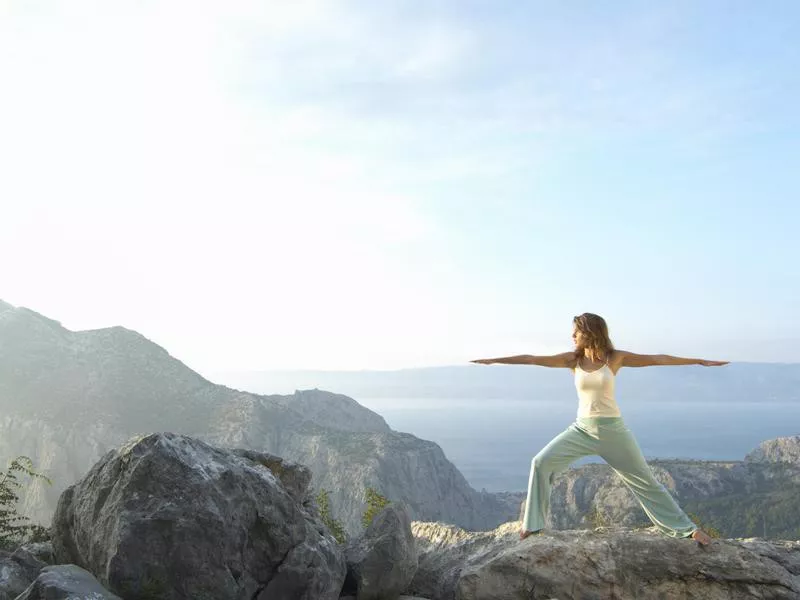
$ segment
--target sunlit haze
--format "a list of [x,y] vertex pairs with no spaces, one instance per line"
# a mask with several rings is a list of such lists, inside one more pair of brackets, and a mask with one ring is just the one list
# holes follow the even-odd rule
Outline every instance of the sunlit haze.
[[629,350],[739,361],[800,362],[800,285],[797,278],[800,151],[800,4],[793,2],[548,3],[540,2],[115,2],[0,0],[0,300],[35,310],[74,330],[120,325],[140,332],[197,370],[298,369],[387,369],[463,363],[476,358],[569,350],[572,315],[589,310],[607,317],[615,344]]

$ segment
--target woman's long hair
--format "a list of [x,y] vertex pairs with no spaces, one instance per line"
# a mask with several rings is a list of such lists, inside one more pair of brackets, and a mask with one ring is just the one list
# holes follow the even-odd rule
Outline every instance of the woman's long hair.
[[610,339],[606,322],[603,318],[598,315],[591,313],[584,313],[573,318],[573,323],[578,330],[582,333],[585,339],[584,345],[576,350],[576,359],[580,359],[584,353],[592,362],[609,360],[610,355],[614,352],[614,347]]

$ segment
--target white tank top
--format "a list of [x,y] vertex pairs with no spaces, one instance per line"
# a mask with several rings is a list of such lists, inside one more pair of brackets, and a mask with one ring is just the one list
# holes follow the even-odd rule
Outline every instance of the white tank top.
[[615,376],[607,362],[601,367],[593,371],[584,371],[577,363],[575,369],[575,383],[579,398],[577,417],[621,417],[621,412],[614,398]]

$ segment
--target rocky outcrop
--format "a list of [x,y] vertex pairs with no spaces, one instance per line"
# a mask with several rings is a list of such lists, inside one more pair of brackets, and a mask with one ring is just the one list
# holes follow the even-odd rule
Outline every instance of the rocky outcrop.
[[521,522],[511,522],[489,532],[470,533],[452,526],[415,522],[412,526],[419,554],[419,568],[408,592],[440,600],[475,600],[489,598],[494,600],[541,599],[578,600],[654,600],[668,598],[695,600],[800,599],[800,542],[767,542],[755,539],[715,540],[706,548],[691,540],[667,538],[653,531],[608,530],[552,531],[520,541],[518,535]]
[[300,504],[305,504],[308,500],[309,485],[311,481],[311,472],[307,467],[268,453],[244,449],[234,449],[230,451],[237,455],[264,466],[275,476],[279,479],[284,488],[295,501]]
[[[397,600],[431,600],[426,598],[415,596],[402,595],[397,598]],[[357,600],[357,596],[341,596],[339,600]]]
[[[214,447],[189,436],[167,433],[133,438],[122,446],[107,453],[82,480],[66,490],[60,497],[51,533],[53,542],[26,544],[12,554],[0,553],[3,600],[87,599],[168,600],[334,600],[342,596],[346,570],[345,549],[336,544],[319,517],[309,489],[310,473],[306,467],[264,452]],[[398,600],[410,583],[418,565],[408,508],[392,503],[377,514],[362,536],[346,548],[357,600]],[[36,556],[60,563],[49,567]]]
[[54,554],[52,543],[48,541],[49,542],[40,542],[28,543],[21,546],[18,551],[23,551],[36,559],[48,565],[53,565],[56,561]]
[[91,573],[75,565],[56,565],[43,568],[31,586],[22,593],[16,600],[74,600],[78,599],[105,600],[124,600],[105,589]]
[[[155,434],[133,440],[103,457],[80,482],[66,490],[60,499],[53,529],[53,552],[60,565],[46,567],[33,555],[50,556],[48,544],[31,545],[14,553],[27,578],[37,577],[16,600],[83,598],[141,600],[197,599],[276,600],[337,599],[344,581],[344,556],[317,518],[305,484],[308,469],[267,453],[216,448],[194,438],[172,434]],[[359,586],[355,600],[398,597],[438,600],[514,599],[647,600],[670,598],[693,600],[787,599],[800,597],[800,542],[770,542],[756,539],[716,540],[706,548],[691,540],[667,538],[653,530],[605,529],[574,531],[551,531],[519,541],[520,522],[510,522],[492,531],[476,533],[442,523],[409,522],[405,508],[391,505],[376,517],[365,536],[347,550]]]
[[[565,471],[555,479],[551,500],[551,513],[548,526],[558,529],[572,529],[593,525],[592,518],[598,518],[604,523],[631,527],[649,523],[636,498],[607,464],[591,464]],[[656,479],[680,502],[704,499],[758,489],[757,475],[739,462],[689,461],[671,461],[654,460],[648,462]],[[524,495],[520,494],[519,498],[524,501]]]
[[420,515],[430,515],[429,520],[459,524],[468,529],[490,528],[507,519],[508,515],[499,510],[497,501],[492,494],[476,492],[435,443],[420,439],[410,434],[395,432],[390,434],[341,432],[337,435],[330,433],[297,436],[285,440],[283,451],[294,460],[309,466],[314,474],[315,488],[329,490],[334,516],[342,520],[351,535],[358,535],[362,531],[361,518],[366,507],[366,488],[371,486],[391,501],[406,504],[413,519],[421,519]]
[[[315,516],[302,483],[308,479],[304,468],[283,461],[277,474],[266,465],[277,465],[276,457],[215,448],[199,440],[167,432],[136,439],[104,456],[82,480],[61,495],[53,522],[53,544],[58,563],[73,563],[95,574],[103,585],[128,600],[148,598],[214,600],[266,599],[333,600],[338,597],[346,572],[343,553]],[[289,482],[290,491],[282,482]]]
[[793,465],[800,470],[800,435],[777,438],[762,443],[745,457],[745,463],[756,463],[762,464],[767,463],[784,463]]
[[418,561],[414,538],[411,529],[411,521],[406,508],[402,505],[390,504],[377,514],[362,536],[351,543],[346,550],[348,573],[345,589],[351,586],[356,593],[357,600],[397,600],[410,584],[418,568]]
[[348,396],[315,389],[309,390],[297,390],[293,395],[279,395],[266,397],[286,406],[303,415],[307,420],[326,428],[352,432],[388,432],[392,431],[382,416],[366,408]]
[[[684,510],[700,515],[708,525],[715,526],[728,537],[766,536],[765,530],[777,539],[797,539],[800,525],[799,501],[800,495],[800,464],[788,461],[712,461],[664,459],[648,461],[656,479],[678,500]],[[556,476],[551,496],[551,510],[546,523],[549,528],[566,530],[602,525],[615,525],[631,527],[650,526],[650,522],[631,492],[607,464],[589,464],[566,470]],[[527,495],[523,492],[496,494],[496,498],[506,506],[504,513],[505,521],[519,519]],[[764,527],[765,512],[769,513],[770,522]],[[772,447],[771,441],[761,445]],[[751,524],[757,516],[757,526]]]
[[25,591],[36,578],[40,570],[45,567],[46,563],[40,560],[24,548],[20,548],[12,553],[0,550],[0,600],[15,600],[17,596]]

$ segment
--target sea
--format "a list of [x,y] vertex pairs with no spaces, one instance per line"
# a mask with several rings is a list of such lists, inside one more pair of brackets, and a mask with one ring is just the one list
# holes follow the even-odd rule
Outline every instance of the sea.
[[[516,400],[490,399],[480,402],[425,398],[357,398],[358,402],[383,416],[391,428],[436,442],[474,488],[490,491],[523,491],[527,485],[531,460],[539,450],[575,420],[578,401]],[[633,403],[621,409],[623,418],[634,434],[645,458],[674,458],[728,461],[741,460],[762,442],[773,438],[800,434],[800,401],[723,402],[695,401],[674,403],[640,404]],[[576,460],[575,465],[603,461],[598,456]]]

